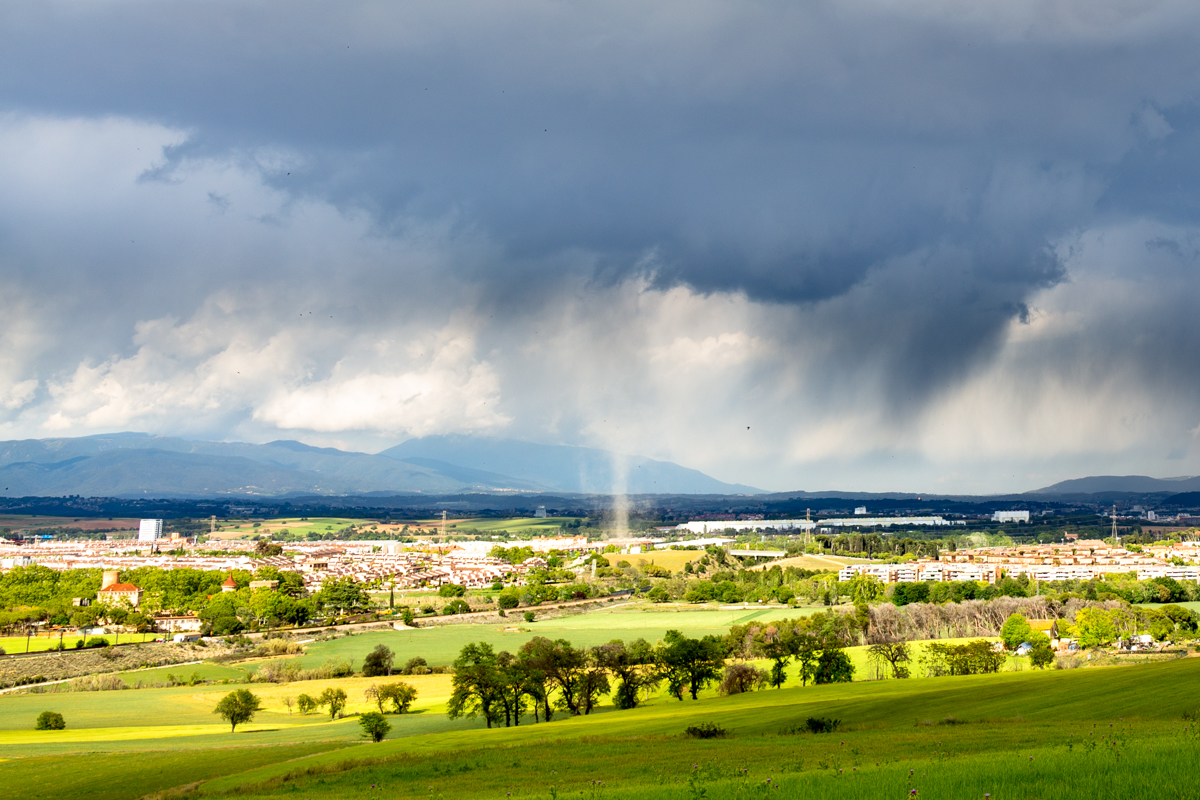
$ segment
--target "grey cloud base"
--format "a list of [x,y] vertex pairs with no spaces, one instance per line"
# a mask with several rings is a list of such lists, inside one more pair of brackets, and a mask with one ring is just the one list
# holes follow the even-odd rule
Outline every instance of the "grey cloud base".
[[[1200,300],[1196,180],[1200,167],[1200,13],[1193,3],[854,2],[328,3],[7,2],[0,11],[0,410],[0,436],[37,438],[134,429],[216,440],[298,438],[375,451],[412,437],[460,433],[571,443],[689,463],[719,477],[773,488],[814,485],[983,491],[1014,490],[1081,473],[1200,471],[1200,344],[1188,311]],[[408,479],[473,484],[488,477],[413,467]],[[262,474],[254,481],[291,486],[296,476]]]

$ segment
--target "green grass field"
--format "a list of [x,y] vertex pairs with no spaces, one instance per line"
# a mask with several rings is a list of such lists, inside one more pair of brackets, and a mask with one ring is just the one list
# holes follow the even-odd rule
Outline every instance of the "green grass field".
[[[283,699],[337,685],[347,690],[351,714],[372,708],[361,692],[379,679],[358,678],[248,687],[264,700],[264,711],[233,735],[210,711],[232,685],[0,697],[0,772],[0,785],[21,796],[131,798],[212,778],[196,790],[205,795],[236,789],[239,796],[324,798],[391,797],[584,797],[743,798],[763,794],[858,798],[904,796],[911,787],[929,797],[1145,797],[1194,796],[1200,782],[1188,765],[1200,746],[1183,714],[1200,711],[1200,658],[1146,665],[1053,671],[1025,671],[973,677],[872,681],[821,687],[789,687],[724,698],[709,688],[698,701],[676,701],[659,692],[638,710],[618,711],[606,704],[591,715],[487,731],[479,719],[449,720],[444,712],[451,685],[447,674],[403,677],[421,692],[412,714],[388,717],[395,728],[383,745],[361,743],[356,719],[289,713]],[[792,732],[810,715],[841,719],[843,728],[831,736]],[[686,726],[712,721],[730,731],[728,739],[701,742],[681,735]],[[67,731],[33,732],[32,719],[46,708],[65,714]],[[851,648],[854,662],[863,664],[863,648]]]
[[330,659],[349,659],[356,670],[361,667],[362,658],[378,644],[385,644],[395,653],[398,665],[415,656],[423,657],[431,665],[451,663],[466,643],[478,641],[490,643],[498,650],[514,651],[534,636],[568,639],[578,646],[593,646],[617,639],[630,640],[642,637],[653,643],[662,638],[667,630],[675,629],[694,637],[710,634],[724,635],[734,623],[805,616],[819,609],[774,607],[727,610],[712,608],[699,610],[694,606],[673,607],[670,611],[654,605],[621,604],[581,614],[525,623],[521,611],[510,613],[511,622],[505,625],[455,625],[402,631],[384,630],[309,644],[300,660],[306,668],[316,667]]
[[[7,654],[19,654],[27,652],[27,643],[29,652],[41,652],[57,648],[61,638],[56,632],[53,636],[37,635],[29,637],[28,642],[25,636],[15,637],[0,637],[0,646]],[[110,644],[141,642],[146,641],[151,642],[164,634],[149,633],[145,634],[127,633],[121,633],[119,637],[115,634],[104,634],[103,638],[107,638]],[[79,638],[89,639],[93,637],[82,637],[77,633],[73,631],[64,633],[61,640],[66,648],[73,649],[76,642]]]
[[[483,535],[496,534],[512,535],[518,533],[536,536],[545,536],[555,534],[558,528],[575,520],[575,517],[547,517],[543,518],[488,519],[467,519],[450,521],[448,530],[463,533],[474,533]],[[425,522],[425,525],[440,525],[440,520]]]
[[[679,702],[660,698],[643,708],[505,729],[458,731],[395,739],[245,772],[201,786],[203,795],[237,789],[242,797],[356,798],[361,797],[586,797],[739,798],[759,796],[857,798],[916,797],[978,798],[1191,797],[1200,789],[1200,776],[1190,766],[1200,751],[1200,740],[1182,715],[1198,710],[1194,692],[1200,688],[1200,660],[1187,659],[1154,665],[880,682],[762,691],[739,696]],[[686,726],[711,721],[729,730],[730,739],[700,742],[681,736]],[[844,727],[832,735],[791,733],[808,716],[837,717]]]
[[[330,679],[281,684],[237,683],[260,663],[167,667],[121,674],[129,683],[163,681],[168,673],[230,683],[120,691],[0,695],[0,785],[12,796],[124,800],[187,786],[183,798],[235,791],[238,797],[349,798],[698,798],[717,800],[760,796],[841,798],[916,797],[965,798],[1200,797],[1200,778],[1190,766],[1200,747],[1190,715],[1200,712],[1200,658],[1128,666],[1042,671],[1010,658],[1007,672],[984,676],[856,682],[852,684],[801,688],[794,665],[785,688],[723,698],[710,686],[697,701],[675,701],[661,689],[637,710],[617,711],[608,700],[591,715],[572,719],[559,712],[553,722],[487,730],[481,719],[449,719],[445,712],[451,689],[450,675]],[[798,616],[816,609],[679,607],[620,603],[584,614],[503,627],[476,625],[375,632],[309,644],[300,662],[311,667],[331,658],[349,658],[357,665],[376,643],[386,643],[400,662],[420,654],[432,664],[448,663],[468,641],[490,641],[499,649],[514,650],[534,635],[568,639],[579,647],[641,636],[653,641],[673,627],[693,636],[726,632],[733,623]],[[323,712],[301,716],[294,708],[295,697],[337,686],[347,691],[349,715],[374,710],[363,690],[389,680],[404,680],[419,689],[411,714],[389,716],[393,729],[382,745],[364,743],[355,716],[333,721]],[[235,733],[211,712],[222,696],[244,685],[261,698],[264,710]],[[842,720],[836,734],[816,735],[796,731],[810,715]],[[685,737],[686,726],[712,722],[728,729],[729,738],[707,741]],[[59,711],[68,720],[66,731],[34,731],[34,719],[43,710]],[[859,678],[868,678],[866,647],[848,648]]]

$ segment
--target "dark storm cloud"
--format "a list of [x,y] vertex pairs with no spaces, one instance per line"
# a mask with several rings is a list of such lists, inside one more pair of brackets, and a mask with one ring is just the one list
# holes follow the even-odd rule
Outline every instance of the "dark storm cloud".
[[[866,364],[883,377],[895,411],[916,409],[990,357],[1011,320],[1027,320],[1030,295],[1065,278],[1057,242],[1103,215],[1195,222],[1198,151],[1196,18],[1184,5],[1129,8],[1123,3],[874,4],[870,3],[314,3],[270,2],[7,3],[0,12],[0,104],[9,111],[70,117],[120,115],[188,132],[148,180],[167,180],[185,160],[277,149],[287,157],[262,168],[270,186],[368,214],[378,236],[397,235],[415,220],[443,223],[456,235],[488,242],[490,256],[453,260],[452,275],[518,315],[551,298],[568,279],[608,284],[642,273],[659,286],[681,285],[807,309],[841,298],[845,311],[824,321],[830,363]],[[192,292],[229,282],[229,267],[173,279]],[[322,275],[264,259],[261,273],[321,283]],[[212,214],[238,209],[238,196],[211,192]],[[122,258],[98,256],[120,283]],[[388,266],[373,265],[360,277],[385,281]]]

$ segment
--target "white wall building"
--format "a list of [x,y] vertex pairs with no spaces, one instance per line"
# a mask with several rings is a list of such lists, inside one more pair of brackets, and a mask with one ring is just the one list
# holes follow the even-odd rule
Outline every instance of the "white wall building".
[[807,520],[793,519],[784,520],[726,520],[692,521],[676,526],[676,530],[685,530],[695,534],[721,533],[727,530],[740,531],[772,530],[777,531],[811,531],[816,527],[816,523]]
[[1028,523],[1030,520],[1030,513],[1027,509],[1017,511],[997,511],[993,513],[992,520],[1001,523],[1009,522]]
[[138,542],[152,542],[161,537],[163,524],[163,520],[159,519],[142,519],[139,525]]
[[868,517],[834,518],[820,520],[819,524],[824,527],[890,527],[894,525],[929,526],[947,526],[954,524],[939,516],[928,516],[924,517]]

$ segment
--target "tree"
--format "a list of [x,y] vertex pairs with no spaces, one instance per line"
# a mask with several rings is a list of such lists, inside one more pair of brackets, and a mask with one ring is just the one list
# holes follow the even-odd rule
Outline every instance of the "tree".
[[371,606],[370,598],[365,588],[352,577],[348,577],[327,579],[315,596],[318,606],[324,610],[339,613],[355,613],[368,610]]
[[64,718],[61,713],[50,711],[43,711],[38,716],[35,723],[35,730],[62,730],[66,727]]
[[697,699],[698,692],[721,676],[724,665],[725,648],[720,637],[709,635],[699,639],[692,639],[675,630],[668,630],[664,638],[665,645],[659,650],[657,660],[664,668],[670,693],[680,701],[686,688],[693,700]]
[[798,636],[794,647],[797,661],[801,668],[801,674],[802,686],[806,686],[809,681],[815,678],[818,661],[823,645],[818,637],[811,633],[805,633]]
[[363,677],[390,676],[395,656],[393,652],[383,644],[379,644],[365,657],[363,665]]
[[318,701],[314,698],[307,694],[300,694],[296,700],[297,708],[302,715],[306,715],[316,709],[319,705]]
[[364,697],[368,700],[375,703],[378,707],[380,713],[384,713],[384,707],[385,701],[381,696],[381,691],[379,686],[373,684],[364,690]]
[[813,681],[818,684],[824,684],[844,682],[851,682],[853,678],[854,666],[842,648],[828,645],[822,650],[818,659]]
[[769,681],[771,686],[779,688],[785,683],[787,678],[786,668],[795,654],[798,642],[792,630],[788,628],[777,629],[771,638],[757,642],[757,650],[763,655],[772,660]]
[[231,733],[235,731],[237,725],[251,721],[256,713],[262,708],[261,699],[244,688],[227,694],[218,704],[213,711],[231,724]]
[[1111,614],[1103,609],[1089,608],[1083,608],[1076,613],[1075,630],[1081,647],[1088,648],[1101,646],[1112,643],[1116,637],[1115,623]]
[[359,722],[364,732],[364,737],[368,738],[377,743],[382,741],[392,727],[382,713],[371,711],[361,715]]
[[1022,644],[1029,641],[1033,630],[1024,616],[1019,613],[1013,613],[1006,620],[1000,630],[1000,637],[1008,651],[1014,651]]
[[594,649],[601,664],[618,680],[613,702],[617,708],[624,709],[634,708],[662,682],[662,676],[654,664],[654,648],[644,639],[638,639],[628,645],[618,639]]
[[438,591],[438,595],[443,598],[457,598],[465,596],[466,590],[464,586],[455,584],[443,584]]
[[463,647],[458,658],[453,662],[452,693],[446,709],[451,720],[463,716],[472,717],[478,715],[483,716],[489,729],[497,719],[497,705],[501,699],[496,655],[491,645],[486,643],[469,643]]
[[331,717],[331,720],[336,718],[341,711],[345,708],[347,701],[347,694],[342,688],[326,688],[317,700],[317,704],[323,706],[328,706]]
[[766,672],[745,663],[735,663],[726,667],[723,677],[718,687],[718,692],[723,695],[729,695],[749,692],[768,684],[768,676]]
[[585,651],[575,648],[567,641],[563,639],[552,641],[543,637],[534,637],[521,648],[526,655],[531,668],[543,673],[548,683],[559,689],[559,704],[573,715],[580,715],[583,710],[581,692],[586,688],[593,688],[584,684],[585,675],[588,669],[588,659]]
[[545,721],[549,722],[553,716],[553,709],[550,699],[552,685],[542,666],[541,660],[545,646],[552,646],[548,639],[541,637],[535,637],[518,650],[517,657],[522,663],[526,678],[526,692],[533,701],[534,721],[538,723],[539,705]]
[[1044,633],[1039,631],[1032,634],[1030,638],[1031,649],[1030,656],[1032,666],[1043,669],[1054,663],[1055,655],[1051,645],[1049,637]]
[[891,668],[892,676],[897,679],[904,679],[910,676],[911,649],[908,642],[898,642],[882,643],[873,645],[868,648],[869,658],[877,664],[887,663]]
[[857,603],[869,603],[881,599],[885,591],[885,585],[875,576],[860,572],[849,582],[851,598]]
[[377,701],[382,712],[384,703],[392,702],[395,713],[407,713],[418,694],[416,688],[404,682],[396,682],[379,687]]

